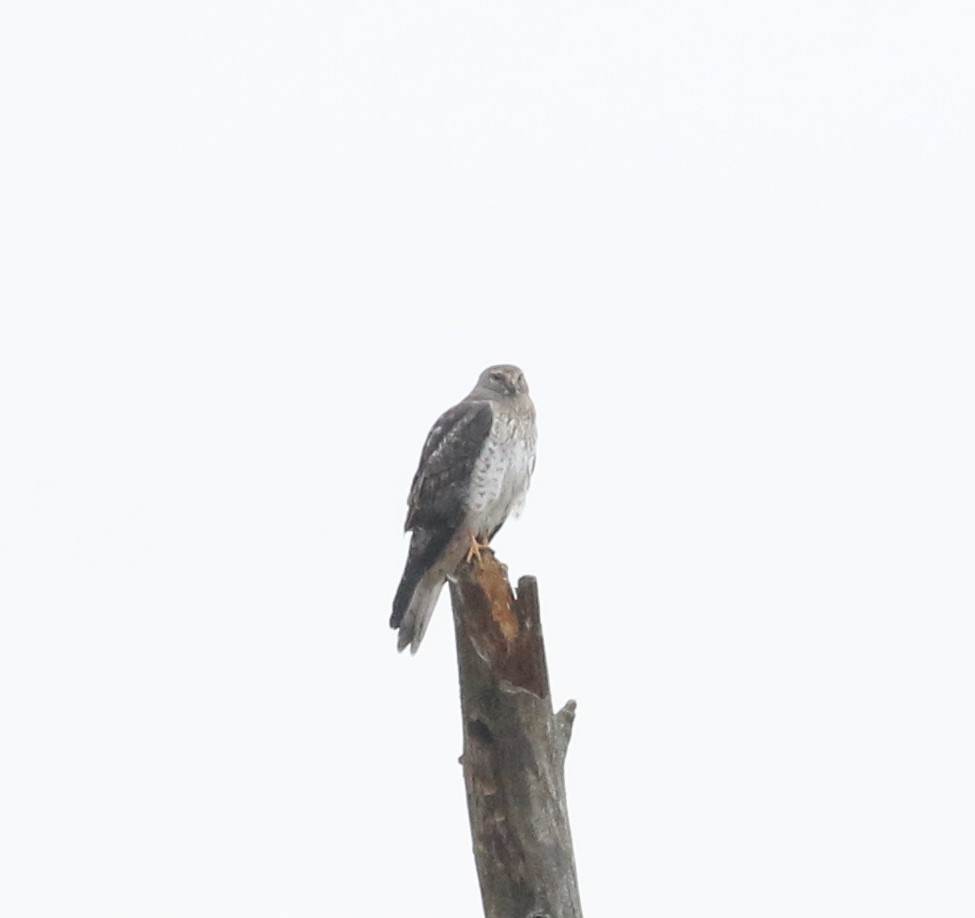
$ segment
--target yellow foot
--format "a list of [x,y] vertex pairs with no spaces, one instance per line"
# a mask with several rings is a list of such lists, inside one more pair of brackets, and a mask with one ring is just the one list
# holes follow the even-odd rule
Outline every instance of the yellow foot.
[[489,542],[479,542],[475,535],[471,534],[471,543],[466,556],[466,562],[469,563],[474,559],[479,565],[482,563],[481,552],[489,548]]

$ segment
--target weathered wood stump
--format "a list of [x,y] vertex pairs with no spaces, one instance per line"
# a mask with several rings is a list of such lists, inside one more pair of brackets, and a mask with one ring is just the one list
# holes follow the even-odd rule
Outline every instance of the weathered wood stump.
[[505,569],[488,549],[480,562],[463,565],[450,587],[457,645],[464,740],[463,765],[474,851],[486,918],[582,918],[566,801],[564,763],[575,714],[575,701],[570,701],[556,714],[552,708],[539,612],[537,584],[533,577],[522,577],[513,593]]

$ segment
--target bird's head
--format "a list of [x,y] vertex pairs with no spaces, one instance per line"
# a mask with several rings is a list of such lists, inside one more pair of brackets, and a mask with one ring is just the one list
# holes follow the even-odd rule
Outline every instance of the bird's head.
[[523,373],[516,365],[495,365],[489,367],[482,372],[479,378],[477,388],[505,397],[512,397],[528,394],[528,386]]

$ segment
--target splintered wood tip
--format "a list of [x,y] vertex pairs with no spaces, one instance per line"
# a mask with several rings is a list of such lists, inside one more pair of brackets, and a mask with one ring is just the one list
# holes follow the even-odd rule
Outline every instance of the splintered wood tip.
[[502,678],[541,697],[548,697],[548,682],[541,631],[536,583],[532,577],[521,577],[517,596],[508,581],[507,571],[490,550],[482,550],[481,559],[462,566],[458,579],[459,592],[463,598],[462,628],[474,643],[482,657],[488,660]]
[[479,585],[484,592],[490,605],[491,618],[496,625],[505,643],[509,648],[516,640],[521,630],[518,616],[515,609],[515,598],[508,582],[505,569],[492,553],[478,568],[475,575]]

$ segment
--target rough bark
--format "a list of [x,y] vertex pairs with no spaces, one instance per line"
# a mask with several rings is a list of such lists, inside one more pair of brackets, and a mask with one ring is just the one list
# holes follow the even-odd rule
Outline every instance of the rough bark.
[[479,564],[463,565],[451,588],[458,656],[464,740],[463,767],[475,857],[486,918],[581,918],[564,783],[564,763],[575,714],[575,701],[570,701],[557,713],[553,713],[540,621],[536,579],[529,577],[519,579],[517,595],[512,591],[505,570],[488,550]]

